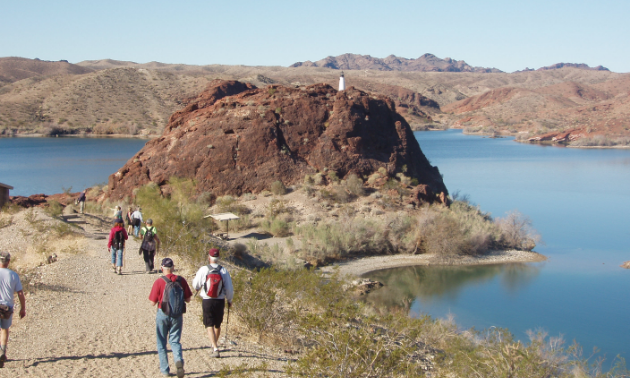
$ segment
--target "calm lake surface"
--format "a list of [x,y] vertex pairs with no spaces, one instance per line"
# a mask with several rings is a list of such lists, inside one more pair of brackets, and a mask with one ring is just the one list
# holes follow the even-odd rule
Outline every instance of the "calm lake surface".
[[369,300],[409,309],[410,315],[427,314],[441,319],[452,313],[461,328],[485,329],[493,326],[508,328],[518,339],[527,340],[526,330],[545,330],[552,336],[562,335],[569,345],[574,339],[583,346],[586,358],[596,345],[609,362],[618,354],[627,359],[630,355],[630,271],[618,267],[621,263],[630,259],[630,150],[578,149],[518,144],[510,138],[494,139],[463,135],[458,129],[444,132],[415,132],[423,151],[432,164],[438,167],[451,194],[459,190],[493,217],[501,217],[514,208],[529,217],[545,242],[534,249],[550,258],[544,263],[472,267],[413,267],[374,272],[366,276],[385,282],[386,287],[369,295]]
[[0,138],[0,182],[15,187],[9,194],[27,196],[40,193],[51,194],[63,192],[63,188],[71,187],[74,193],[97,184],[106,183],[110,174],[114,173],[142,148],[147,141],[143,139],[81,138]]

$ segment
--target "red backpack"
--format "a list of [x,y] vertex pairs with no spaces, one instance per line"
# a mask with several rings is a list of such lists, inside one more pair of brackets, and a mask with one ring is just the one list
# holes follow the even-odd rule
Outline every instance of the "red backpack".
[[224,288],[223,281],[220,271],[223,267],[219,265],[215,268],[208,264],[208,271],[204,285],[204,290],[209,298],[216,298],[220,296]]

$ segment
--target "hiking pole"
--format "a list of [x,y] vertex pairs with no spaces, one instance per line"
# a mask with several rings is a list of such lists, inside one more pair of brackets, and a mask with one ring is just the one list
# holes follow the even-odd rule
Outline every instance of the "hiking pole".
[[232,345],[236,345],[237,344],[233,341],[229,341],[228,337],[229,323],[229,319],[230,309],[231,307],[228,303],[228,311],[226,325],[225,339],[228,344]]

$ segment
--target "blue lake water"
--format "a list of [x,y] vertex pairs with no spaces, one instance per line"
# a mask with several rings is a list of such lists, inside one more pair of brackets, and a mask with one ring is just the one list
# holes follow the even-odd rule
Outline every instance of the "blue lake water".
[[494,326],[508,328],[518,339],[527,340],[526,331],[543,329],[553,336],[562,335],[569,345],[574,339],[582,345],[586,356],[596,346],[609,361],[618,354],[625,358],[630,357],[630,271],[618,267],[621,263],[630,259],[630,150],[596,149],[579,149],[519,144],[509,138],[495,139],[463,135],[458,129],[444,132],[415,132],[423,151],[432,164],[438,166],[451,193],[459,190],[493,217],[501,217],[514,208],[529,217],[545,242],[534,249],[550,258],[543,263],[477,267],[403,268],[371,273],[367,276],[385,281],[387,287],[370,298],[396,306],[406,303],[411,315],[423,313],[442,318],[451,313],[460,327],[482,329]]
[[0,138],[0,182],[15,187],[9,194],[26,196],[40,193],[51,194],[63,192],[63,188],[72,188],[75,193],[96,184],[106,183],[110,174],[114,173],[142,148],[147,141],[142,139],[80,138]]

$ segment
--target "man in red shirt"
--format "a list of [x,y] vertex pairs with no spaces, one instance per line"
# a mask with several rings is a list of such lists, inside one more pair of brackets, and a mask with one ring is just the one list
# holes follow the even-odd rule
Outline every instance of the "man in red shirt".
[[[161,269],[164,275],[156,280],[154,283],[150,293],[149,298],[153,305],[157,304],[158,308],[156,318],[156,326],[157,346],[161,373],[165,376],[170,376],[170,371],[166,348],[167,337],[172,350],[173,356],[177,370],[177,377],[182,378],[184,375],[184,363],[180,341],[183,323],[183,315],[174,316],[170,316],[165,313],[162,308],[162,302],[166,286],[166,282],[162,277],[166,277],[170,281],[180,285],[183,290],[183,298],[185,302],[190,302],[192,295],[191,289],[185,279],[172,273],[174,266],[173,260],[169,258],[163,258],[161,265]],[[171,293],[176,292],[173,289]]]

